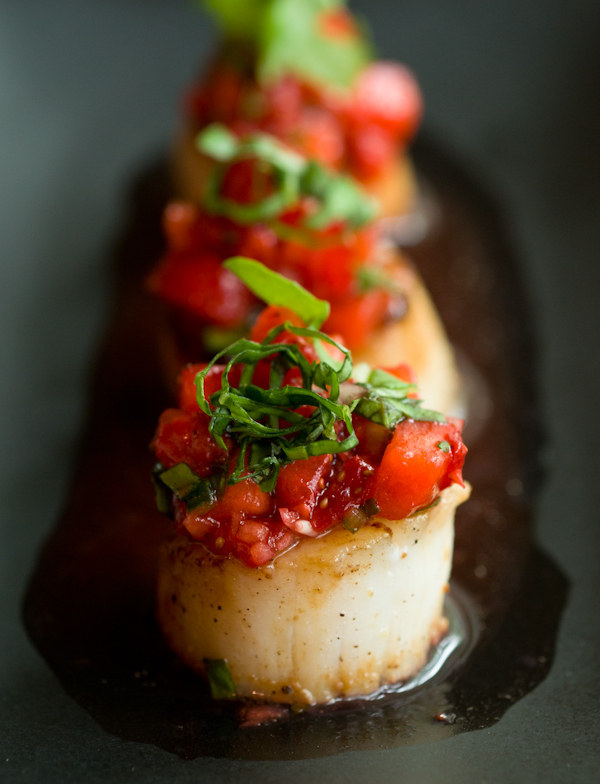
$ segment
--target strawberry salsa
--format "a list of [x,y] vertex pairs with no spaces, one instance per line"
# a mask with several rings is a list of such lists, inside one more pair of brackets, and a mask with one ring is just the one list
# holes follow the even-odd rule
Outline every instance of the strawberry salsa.
[[227,42],[206,75],[191,88],[186,99],[186,112],[194,128],[199,129],[215,121],[222,122],[240,136],[258,130],[272,134],[304,154],[366,182],[382,173],[414,136],[422,115],[422,97],[416,81],[409,69],[396,63],[373,61],[363,24],[358,24],[341,2],[317,2],[313,0],[286,0],[282,3],[263,3],[245,28],[231,26],[232,19],[213,8],[224,31]]
[[164,213],[164,232],[167,244],[166,252],[148,278],[149,288],[168,305],[178,333],[190,345],[187,354],[197,359],[203,343],[211,345],[206,335],[217,330],[233,336],[247,332],[260,305],[240,280],[222,265],[222,261],[233,254],[255,258],[332,304],[325,330],[339,335],[352,350],[362,349],[378,326],[404,315],[406,304],[395,269],[383,269],[375,257],[377,230],[372,220],[375,205],[354,182],[296,154],[266,135],[254,135],[239,141],[222,126],[212,126],[200,137],[203,148],[221,159],[213,172],[203,207],[181,202],[170,203]]
[[179,407],[163,412],[152,444],[158,462],[155,479],[160,508],[174,517],[177,530],[203,542],[214,555],[236,557],[249,567],[264,566],[303,537],[316,537],[339,524],[355,532],[373,516],[396,521],[436,502],[441,491],[454,482],[462,484],[462,468],[466,451],[461,436],[462,422],[420,408],[407,366],[368,372],[365,381],[358,380],[366,369],[353,366],[344,348],[314,328],[307,327],[293,311],[272,305],[263,312],[249,338],[228,348],[228,362],[186,366],[180,377]]
[[258,130],[272,134],[300,152],[336,169],[346,171],[365,183],[382,174],[411,141],[418,127],[422,113],[422,98],[414,76],[406,67],[392,62],[378,62],[367,65],[348,95],[330,91],[325,87],[307,83],[295,76],[288,75],[266,87],[260,87],[251,74],[245,72],[224,52],[203,80],[192,88],[186,98],[186,111],[197,130],[214,121],[222,122],[240,136]]

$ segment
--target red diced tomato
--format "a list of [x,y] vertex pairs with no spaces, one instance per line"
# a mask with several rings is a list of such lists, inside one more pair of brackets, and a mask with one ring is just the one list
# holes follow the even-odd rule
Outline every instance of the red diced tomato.
[[358,449],[360,453],[375,463],[379,463],[387,446],[391,439],[391,432],[386,428],[360,416],[354,415],[353,421],[355,432],[359,440],[359,444]]
[[194,205],[186,202],[179,202],[175,201],[168,204],[165,209],[163,215],[163,228],[170,250],[175,251],[182,251],[189,248],[194,224],[197,218],[198,210]]
[[390,294],[382,289],[373,289],[362,295],[331,303],[331,313],[323,327],[328,334],[337,333],[342,336],[344,344],[353,350],[361,349],[368,341],[374,330],[378,328],[386,316],[390,299]]
[[365,68],[359,76],[355,86],[352,112],[356,118],[375,123],[382,128],[391,132],[397,137],[406,140],[412,137],[420,121],[423,108],[422,96],[415,77],[409,69],[399,64],[391,62],[374,62]]
[[253,159],[245,159],[232,163],[227,170],[221,188],[222,196],[241,204],[250,204],[261,201],[271,194],[274,188],[272,175],[261,166]]
[[356,128],[349,141],[349,155],[352,167],[357,177],[361,180],[366,181],[378,175],[397,153],[397,142],[390,131],[375,124],[365,124]]
[[226,453],[216,445],[209,432],[209,419],[201,412],[193,413],[182,411],[178,409],[167,409],[161,416],[152,444],[158,461],[168,468],[182,462],[186,463],[197,475],[205,477],[213,473],[215,465],[223,463],[226,459]]
[[319,26],[322,32],[326,37],[335,38],[356,37],[358,31],[356,24],[350,14],[344,8],[337,8],[321,12],[318,19]]
[[192,510],[186,514],[181,523],[193,539],[201,541],[212,531],[218,526],[218,522],[211,518],[196,510]]
[[182,308],[211,323],[227,328],[241,325],[253,299],[252,295],[240,280],[233,273],[222,266],[222,260],[219,256],[199,253],[168,254],[148,278],[149,288],[171,305]]
[[218,515],[229,519],[234,518],[241,519],[246,516],[266,515],[272,510],[273,500],[269,494],[261,490],[259,486],[252,479],[245,479],[235,484],[228,485],[224,494],[218,505]]
[[296,326],[304,326],[304,323],[296,313],[289,308],[271,305],[263,310],[258,317],[251,331],[250,338],[257,342],[261,342],[271,330],[287,321]]
[[360,455],[346,453],[339,456],[335,463],[335,467],[319,501],[314,510],[311,520],[311,525],[316,532],[321,533],[341,521],[346,513],[361,506],[372,494],[372,489],[375,473],[374,467],[371,461]]
[[[178,404],[183,411],[198,412],[197,391],[195,383],[196,375],[206,367],[206,363],[188,364],[181,372],[178,381]],[[213,365],[205,377],[204,382],[204,392],[207,399],[217,391],[221,389],[224,365]],[[229,382],[234,386],[238,384],[242,366],[236,364],[230,371],[228,375]]]
[[250,560],[252,565],[258,567],[266,564],[273,559],[277,552],[268,544],[264,542],[257,542],[251,546],[249,554]]
[[300,517],[310,519],[319,496],[325,486],[326,476],[330,469],[331,461],[331,455],[315,456],[295,461],[283,467],[280,471],[275,492],[276,507],[285,508],[297,513]]
[[290,132],[289,143],[308,158],[313,158],[325,165],[334,168],[339,168],[343,161],[345,149],[345,138],[344,131],[338,118],[330,112],[317,108],[305,108],[295,126]]
[[462,441],[458,420],[452,420],[444,424],[432,422],[405,420],[396,427],[391,441],[385,451],[376,475],[373,496],[379,508],[382,517],[394,520],[402,519],[415,510],[431,504],[437,497],[440,491],[454,482],[462,484],[462,467],[467,449]]
[[263,91],[265,106],[265,122],[275,122],[282,131],[292,129],[297,124],[303,105],[303,95],[301,83],[292,76],[284,76],[266,87]]

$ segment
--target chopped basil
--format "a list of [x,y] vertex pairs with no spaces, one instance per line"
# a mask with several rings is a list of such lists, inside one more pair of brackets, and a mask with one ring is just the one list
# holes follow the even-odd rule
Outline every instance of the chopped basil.
[[374,289],[383,289],[395,294],[400,294],[401,291],[396,281],[383,270],[373,267],[362,266],[357,272],[357,277],[359,289],[361,293],[365,293]]
[[237,695],[237,690],[228,667],[227,659],[215,659],[205,658],[203,661],[207,678],[209,683],[213,699],[234,699]]
[[[266,493],[273,490],[281,467],[292,461],[318,455],[341,453],[358,445],[351,414],[356,413],[391,430],[404,418],[445,422],[443,415],[421,408],[420,401],[408,397],[416,387],[385,371],[361,367],[361,382],[350,382],[352,359],[347,349],[313,326],[299,327],[286,322],[272,329],[261,343],[243,337],[217,353],[210,363],[195,376],[198,406],[210,417],[210,432],[216,443],[226,450],[225,435],[235,439],[239,448],[236,465],[227,481],[232,484],[247,478],[254,479]],[[323,303],[295,284],[251,259],[236,257],[224,263],[257,293],[274,304],[287,306],[310,323],[317,324],[324,318]],[[201,480],[188,470],[180,468],[173,476],[160,474],[161,480],[186,501],[191,497],[199,505],[215,495],[214,479]],[[342,359],[339,363],[325,359],[309,361],[296,343],[276,343],[277,338],[283,331],[312,340],[323,357],[327,343],[340,352]],[[221,375],[221,388],[206,398],[204,382],[212,367],[222,359],[227,360]],[[257,387],[252,381],[258,362],[270,362],[269,388]],[[285,374],[293,369],[299,372],[302,386],[281,385]],[[240,382],[234,388],[228,382],[233,365],[241,366]],[[346,436],[340,439],[337,426],[344,423]]]
[[265,0],[203,0],[205,6],[221,26],[224,33],[229,37],[247,39],[255,31],[263,13],[266,4]]
[[[185,502],[188,509],[194,509],[200,507],[208,508],[213,505],[223,489],[223,474],[218,472],[207,478],[202,478],[195,474],[186,463],[179,463],[166,470],[159,470],[155,472],[155,484],[171,491],[174,496]],[[164,490],[159,499],[157,490],[157,498],[160,509],[164,508]]]
[[257,79],[263,84],[280,78],[288,74],[294,74],[302,79],[335,88],[347,89],[351,86],[360,72],[373,57],[363,24],[345,34],[332,35],[328,33],[323,15],[343,11],[345,4],[342,0],[204,0],[204,4],[216,19],[227,37],[248,42],[255,50]]
[[[224,434],[234,437],[240,447],[236,467],[228,480],[232,483],[251,477],[268,493],[274,488],[280,468],[291,461],[317,455],[339,453],[353,448],[358,442],[352,423],[350,407],[339,401],[340,386],[349,376],[352,366],[349,352],[325,334],[311,327],[298,327],[286,322],[270,331],[262,343],[243,338],[216,355],[209,365],[195,377],[199,406],[210,418],[210,432],[218,445],[225,449]],[[310,362],[303,354],[298,345],[273,342],[283,330],[293,334],[334,345],[345,358],[339,370],[324,362]],[[213,365],[223,357],[230,357],[221,375],[221,389],[206,399],[203,381]],[[264,360],[271,361],[271,388],[264,389],[251,383],[256,364]],[[281,386],[281,379],[290,368],[300,370],[303,386]],[[231,368],[237,364],[244,366],[238,387],[231,387],[228,379]],[[345,424],[348,435],[340,441],[335,426],[339,421]],[[310,413],[304,415],[296,410],[308,405]]]
[[337,0],[271,0],[266,9],[258,40],[259,52],[257,74],[260,81],[268,82],[279,78],[287,73],[293,73],[303,78],[329,87],[350,88],[361,71],[371,59],[371,51],[364,36],[351,34],[334,36],[328,35],[323,24],[323,15],[329,11],[336,11],[344,6]]
[[[441,502],[441,496],[439,496],[429,504],[423,507],[418,508],[411,512],[407,517],[413,517],[426,512],[435,507]],[[415,540],[415,544],[417,544],[419,540]]]
[[307,325],[318,328],[328,317],[330,308],[329,303],[316,297],[297,283],[278,274],[256,261],[248,258],[237,256],[224,261],[224,266],[234,272],[241,281],[255,294],[268,304],[286,307],[298,314]]
[[377,212],[377,205],[374,199],[367,196],[361,187],[350,177],[337,174],[327,169],[312,159],[307,165],[303,174],[300,191],[317,200],[318,207],[312,215],[307,219],[306,224],[310,229],[322,229],[339,220],[343,220],[353,226],[362,226],[374,219]]
[[[373,219],[377,211],[376,203],[352,178],[330,171],[316,161],[307,159],[284,146],[279,140],[265,133],[255,133],[239,139],[223,125],[216,123],[207,126],[198,136],[196,142],[198,149],[217,163],[208,180],[204,198],[204,207],[213,214],[222,215],[244,225],[259,222],[274,221],[303,197],[310,197],[315,205],[313,212],[304,219],[304,226],[312,231],[322,229],[336,222],[344,222],[353,227],[360,227]],[[252,158],[262,167],[270,167],[273,190],[265,197],[252,203],[242,203],[222,195],[222,182],[232,162]],[[275,222],[271,226],[276,233],[289,231],[289,226]]]
[[216,123],[207,126],[204,130],[197,138],[197,145],[199,150],[206,155],[216,161],[228,161],[234,158],[239,148],[239,144],[236,136],[228,129],[223,125]]
[[451,450],[451,446],[448,441],[444,440],[440,440],[436,445],[441,451],[445,453],[449,453]]
[[438,412],[422,408],[420,400],[408,397],[416,389],[415,385],[404,381],[381,369],[376,369],[371,372],[366,380],[358,383],[365,391],[362,395],[357,397],[352,411],[389,429],[393,429],[401,420],[409,418],[416,420],[425,421],[445,422],[445,417]]
[[152,479],[154,487],[157,510],[163,514],[169,515],[172,510],[171,504],[172,498],[172,491],[160,480],[159,475],[165,468],[159,463],[154,468],[152,474]]

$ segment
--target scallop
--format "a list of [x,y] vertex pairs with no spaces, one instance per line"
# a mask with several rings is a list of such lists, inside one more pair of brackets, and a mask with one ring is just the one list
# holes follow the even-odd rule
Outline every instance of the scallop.
[[451,569],[455,508],[468,497],[469,488],[454,484],[442,492],[438,504],[396,522],[374,518],[353,534],[340,525],[316,539],[305,538],[266,567],[253,569],[232,558],[219,558],[208,552],[202,543],[177,535],[162,546],[159,564],[157,614],[160,625],[171,648],[190,668],[203,673],[205,659],[225,659],[239,697],[307,705],[370,694],[387,685],[407,680],[425,664],[431,649],[447,630],[442,608]]
[[382,325],[373,335],[366,348],[353,352],[354,364],[365,362],[372,367],[392,367],[400,363],[408,364],[416,375],[419,396],[427,407],[454,416],[465,417],[463,386],[457,366],[453,349],[436,308],[421,277],[409,258],[391,247],[383,246],[378,249],[377,262],[382,271],[390,273],[406,299],[406,312],[400,317]]

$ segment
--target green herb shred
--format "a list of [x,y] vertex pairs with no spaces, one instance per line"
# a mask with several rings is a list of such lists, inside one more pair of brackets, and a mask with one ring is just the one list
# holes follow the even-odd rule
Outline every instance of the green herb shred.
[[[270,222],[275,231],[284,231],[286,227],[278,224],[276,219],[303,197],[310,197],[316,207],[303,223],[308,230],[322,229],[337,221],[345,222],[352,227],[360,227],[372,220],[377,212],[376,202],[352,178],[329,170],[316,161],[307,159],[284,145],[276,138],[266,133],[254,133],[240,139],[222,124],[214,123],[205,128],[198,136],[196,142],[198,149],[217,163],[209,178],[204,198],[204,207],[213,214],[225,216],[240,224],[246,225],[258,222]],[[255,159],[270,169],[274,190],[262,199],[252,203],[242,203],[222,195],[222,183],[231,163],[245,159]]]
[[365,24],[361,21],[357,35],[328,36],[322,22],[324,14],[344,9],[345,3],[341,0],[204,0],[205,7],[215,18],[227,38],[250,45],[255,54],[255,72],[259,83],[266,84],[291,73],[304,80],[326,86],[330,89],[346,90],[351,87],[360,72],[370,61],[373,55]]
[[237,690],[229,669],[228,664],[226,659],[215,659],[205,658],[203,661],[207,678],[209,683],[213,699],[222,699],[220,700],[234,699],[237,695]]

